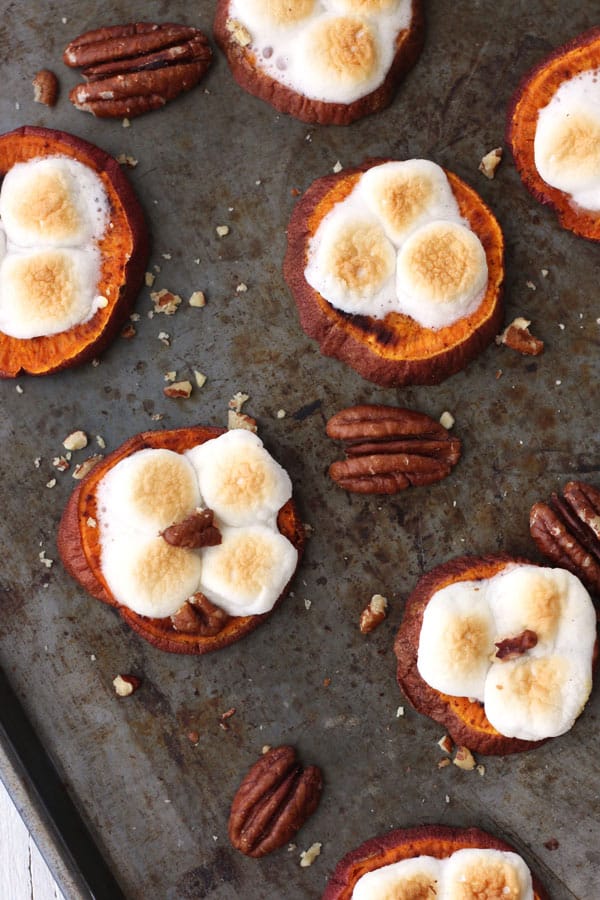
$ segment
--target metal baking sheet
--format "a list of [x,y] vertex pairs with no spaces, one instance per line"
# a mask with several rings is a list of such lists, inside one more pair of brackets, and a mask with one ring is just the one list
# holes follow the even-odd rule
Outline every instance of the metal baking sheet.
[[[520,849],[556,900],[594,900],[600,881],[597,743],[598,689],[571,733],[525,755],[484,759],[485,774],[438,768],[440,728],[411,710],[396,687],[392,646],[406,597],[423,571],[457,554],[508,551],[539,559],[528,533],[528,508],[575,476],[599,484],[596,387],[599,376],[598,248],[559,229],[555,217],[526,194],[508,158],[492,182],[476,171],[481,155],[502,143],[506,103],[520,76],[548,51],[593,24],[591,3],[427,2],[428,35],[425,51],[389,110],[346,128],[311,127],[281,115],[238,89],[219,53],[203,86],[125,128],[119,121],[97,121],[71,107],[66,94],[78,77],[61,64],[66,41],[92,26],[136,20],[185,21],[211,31],[213,2],[65,2],[4,4],[0,36],[3,88],[0,98],[1,130],[32,123],[64,129],[139,162],[129,173],[151,224],[156,283],[186,297],[204,289],[209,305],[200,310],[183,306],[175,316],[150,318],[148,289],[139,296],[136,338],[116,341],[99,363],[42,379],[22,378],[2,383],[1,577],[0,661],[26,716],[107,866],[127,897],[184,900],[191,898],[318,898],[338,858],[367,838],[397,826],[434,822],[485,827]],[[250,395],[246,410],[258,419],[263,440],[292,475],[302,515],[314,530],[292,593],[267,624],[237,645],[202,659],[162,654],[129,631],[113,611],[88,597],[62,570],[54,547],[57,523],[74,482],[51,465],[69,431],[80,428],[103,438],[109,451],[141,429],[225,422],[228,399],[240,389]],[[493,345],[463,372],[436,387],[379,389],[336,361],[324,358],[302,332],[281,272],[286,224],[298,191],[333,168],[377,155],[433,158],[474,185],[499,216],[507,241],[506,317],[526,316],[547,348],[535,361]],[[363,400],[410,406],[436,416],[449,409],[465,447],[462,461],[448,480],[389,498],[350,496],[329,483],[325,470],[339,451],[324,435],[324,420],[336,411]],[[240,856],[227,842],[227,816],[237,784],[264,744],[294,743],[304,761],[322,766],[326,787],[320,808],[298,835],[297,846],[257,862]],[[53,111],[32,103],[31,78],[43,66],[58,72],[63,94]],[[207,374],[208,382],[187,401],[166,400],[162,392],[166,370],[187,379],[195,368]],[[358,614],[375,591],[390,598],[388,620],[368,638],[358,632]],[[143,687],[126,701],[116,699],[111,683],[117,672],[142,675]],[[318,840],[323,852],[310,868],[299,867],[299,852]],[[84,855],[72,831],[68,850],[76,862]],[[219,715],[236,708],[223,731]],[[169,348],[158,340],[160,330],[172,336]],[[54,563],[49,569],[38,558],[42,549]],[[220,224],[230,225],[227,238],[215,234]],[[199,731],[197,747],[186,735]]]

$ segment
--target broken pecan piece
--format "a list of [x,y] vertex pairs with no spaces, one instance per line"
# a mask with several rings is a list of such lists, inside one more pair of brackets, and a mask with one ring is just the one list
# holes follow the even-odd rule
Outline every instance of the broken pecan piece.
[[530,514],[530,533],[539,550],[555,564],[568,570],[577,576],[591,593],[600,596],[600,490],[587,483],[573,481],[565,485],[562,498],[555,492],[548,503],[538,502],[532,508]]
[[229,614],[214,604],[202,592],[197,592],[189,598],[177,612],[171,616],[171,622],[175,630],[184,633],[193,633],[208,637],[218,634],[224,627],[230,618]]
[[505,639],[495,643],[496,648],[495,659],[503,661],[509,661],[518,658],[537,645],[538,639],[536,632],[527,629],[515,637]]
[[206,36],[196,28],[177,24],[134,23],[97,29],[83,34],[70,43],[64,51],[63,58],[66,64],[72,67],[82,66],[89,83],[76,86],[70,93],[69,97],[76,107],[100,117],[130,118],[160,107],[180,93],[195,87],[210,66],[212,53]]
[[544,342],[536,337],[529,331],[530,321],[522,317],[516,317],[495,340],[498,345],[503,344],[516,351],[524,355],[531,355],[536,356],[541,354],[544,350]]
[[269,750],[254,764],[242,782],[234,798],[229,819],[229,837],[233,846],[246,855],[257,858],[264,856],[288,842],[301,827],[318,806],[322,789],[322,778],[319,768],[313,765],[303,769],[297,760],[294,748],[290,746],[281,746]]
[[166,542],[174,546],[189,549],[196,549],[208,546],[214,546],[220,544],[222,540],[221,533],[214,523],[214,511],[208,509],[197,510],[181,522],[168,527],[160,533]]
[[348,491],[360,493],[395,493],[410,486],[427,485],[447,477],[461,456],[461,439],[450,435],[447,429],[425,414],[406,409],[381,405],[363,404],[343,410],[329,420],[326,428],[328,436],[345,442],[346,460],[333,462],[329,469],[329,475],[338,485]]

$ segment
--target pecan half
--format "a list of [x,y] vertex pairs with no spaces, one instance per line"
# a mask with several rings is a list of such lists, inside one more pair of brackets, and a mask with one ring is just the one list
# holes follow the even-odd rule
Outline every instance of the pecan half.
[[206,72],[211,62],[212,52],[205,35],[196,28],[172,23],[156,24],[143,22],[97,29],[75,38],[64,51],[63,58],[66,64],[72,67],[82,66],[89,83],[77,85],[68,95],[76,107],[100,117],[130,118],[160,107],[180,93],[194,87]]
[[540,551],[555,564],[568,570],[577,576],[591,593],[600,595],[600,490],[587,483],[573,481],[565,485],[562,497],[555,493],[548,503],[538,502],[532,508],[530,514],[530,533]]
[[320,770],[314,765],[303,769],[297,761],[295,749],[290,746],[281,746],[269,750],[254,764],[242,782],[234,798],[229,819],[229,837],[233,846],[246,855],[259,858],[288,843],[318,806],[322,790],[322,779]]
[[222,540],[221,532],[214,524],[214,511],[208,509],[197,510],[182,521],[167,528],[160,532],[165,541],[171,545],[188,549],[196,549],[208,546],[214,546],[220,544]]
[[496,660],[509,661],[518,658],[537,645],[538,639],[537,635],[533,630],[527,629],[514,637],[505,639],[495,643],[497,649],[495,655]]
[[188,599],[179,610],[170,617],[174,630],[184,633],[195,633],[207,637],[216,635],[222,630],[230,618],[229,614],[214,604],[201,592],[197,592]]
[[427,485],[445,478],[461,456],[461,440],[449,434],[448,430],[427,415],[407,409],[378,405],[363,404],[343,410],[329,420],[326,428],[328,436],[345,442],[346,459],[334,462],[329,469],[329,475],[339,486],[351,492],[364,493],[395,493],[410,486]]

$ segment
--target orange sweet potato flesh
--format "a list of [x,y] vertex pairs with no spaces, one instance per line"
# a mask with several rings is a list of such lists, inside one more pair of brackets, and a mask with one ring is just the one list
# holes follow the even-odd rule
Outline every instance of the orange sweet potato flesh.
[[[351,900],[353,890],[359,878],[368,872],[403,860],[425,855],[441,859],[447,858],[455,852],[466,848],[493,849],[508,852],[519,852],[503,841],[477,828],[463,829],[437,825],[429,825],[413,828],[397,829],[366,842],[346,855],[338,864],[324,892],[322,900]],[[549,896],[533,875],[534,900],[549,900]]]
[[424,611],[434,593],[452,583],[461,581],[489,579],[511,563],[531,563],[527,560],[506,555],[480,557],[466,556],[453,559],[435,568],[421,578],[406,604],[403,620],[396,638],[394,648],[397,659],[397,680],[404,693],[415,708],[444,726],[456,744],[466,746],[479,753],[503,755],[533,749],[545,741],[526,741],[501,735],[488,721],[481,703],[464,697],[453,697],[440,692],[431,687],[422,679],[417,667],[417,656]]
[[503,251],[504,243],[500,226],[492,213],[473,189],[452,173],[446,172],[461,213],[482,242],[488,263],[488,286],[484,297],[476,311],[451,325],[435,330],[423,327],[410,317],[392,312],[382,319],[345,313],[332,306],[307,283],[304,273],[307,264],[309,243],[322,220],[337,202],[344,200],[353,189],[362,173],[373,166],[390,160],[366,160],[361,166],[316,180],[295,207],[288,229],[288,247],[284,263],[284,275],[296,302],[302,327],[307,334],[318,341],[322,353],[342,360],[367,379],[383,386],[401,386],[415,384],[436,384],[461,370],[491,342],[500,329],[503,314],[501,301],[504,277]]
[[547,105],[563,82],[585,71],[600,67],[600,27],[595,27],[560,47],[525,75],[510,102],[507,119],[506,140],[512,152],[517,169],[525,186],[538,201],[554,209],[562,226],[580,236],[595,241],[600,241],[600,213],[587,211],[573,205],[569,195],[547,184],[537,172],[534,159],[534,142],[539,111]]
[[[92,596],[116,608],[129,626],[157,648],[170,652],[185,654],[201,654],[222,648],[240,639],[260,625],[270,614],[230,617],[218,634],[209,636],[175,630],[169,618],[151,618],[140,615],[121,605],[113,596],[102,574],[99,529],[88,523],[97,521],[97,492],[99,483],[111,468],[127,456],[145,448],[163,448],[182,453],[201,443],[215,438],[223,433],[223,429],[206,426],[195,426],[175,430],[140,433],[127,441],[94,468],[73,492],[61,519],[57,542],[59,553],[66,569]],[[290,500],[280,510],[278,516],[278,529],[298,550],[300,560],[304,548],[305,532],[294,502]],[[281,601],[287,592],[286,586],[276,605]]]
[[142,210],[130,185],[116,160],[97,147],[75,136],[55,130],[35,127],[24,127],[0,136],[0,180],[17,163],[40,157],[60,155],[69,157],[89,166],[100,178],[106,191],[110,207],[110,224],[99,244],[101,256],[101,274],[97,293],[107,298],[108,306],[98,310],[90,320],[58,334],[27,339],[14,338],[0,332],[0,377],[15,377],[22,372],[37,375],[47,374],[85,362],[95,357],[112,341],[127,318],[142,283],[149,252],[149,239]]
[[413,0],[410,26],[398,33],[394,58],[385,79],[377,89],[351,103],[326,102],[308,98],[273,79],[257,65],[256,56],[252,48],[240,46],[227,28],[231,0],[218,0],[214,23],[214,35],[217,43],[226,56],[235,80],[247,92],[270,104],[280,112],[291,115],[304,122],[328,125],[347,125],[367,115],[377,112],[390,104],[402,78],[415,64],[422,50],[425,34],[425,25],[421,0]]

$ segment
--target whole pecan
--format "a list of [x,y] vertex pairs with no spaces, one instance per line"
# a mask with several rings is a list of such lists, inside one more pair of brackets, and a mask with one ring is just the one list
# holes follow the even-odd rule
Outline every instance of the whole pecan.
[[184,633],[194,633],[206,637],[213,636],[219,633],[230,618],[229,614],[214,604],[202,592],[197,592],[188,599],[178,611],[171,616],[171,622],[175,630]]
[[329,475],[338,485],[351,492],[364,493],[395,493],[410,486],[427,485],[445,478],[461,456],[461,440],[451,435],[447,429],[425,414],[406,409],[381,405],[363,404],[343,410],[329,420],[326,428],[328,436],[345,442],[346,459],[334,462],[329,469]]
[[206,72],[211,62],[212,52],[205,35],[196,28],[172,23],[155,24],[143,22],[102,28],[87,32],[71,41],[63,53],[64,62],[71,67],[83,67],[88,83],[77,85],[68,95],[76,107],[100,117],[133,117],[161,106],[181,93],[194,87]]
[[295,749],[290,746],[281,746],[269,750],[254,764],[242,782],[233,801],[228,826],[230,841],[234,847],[249,856],[259,858],[286,844],[292,838],[318,806],[322,789],[321,771],[315,765],[303,769],[297,761]]
[[600,596],[600,490],[585,482],[572,481],[565,485],[562,497],[554,493],[548,503],[538,502],[532,508],[530,514],[530,533],[540,551],[557,565],[567,569],[580,578],[590,592]]
[[160,532],[165,541],[171,545],[188,549],[197,549],[208,546],[214,546],[222,543],[222,537],[218,527],[214,525],[214,512],[208,508],[201,510],[197,510],[180,522],[172,525]]

